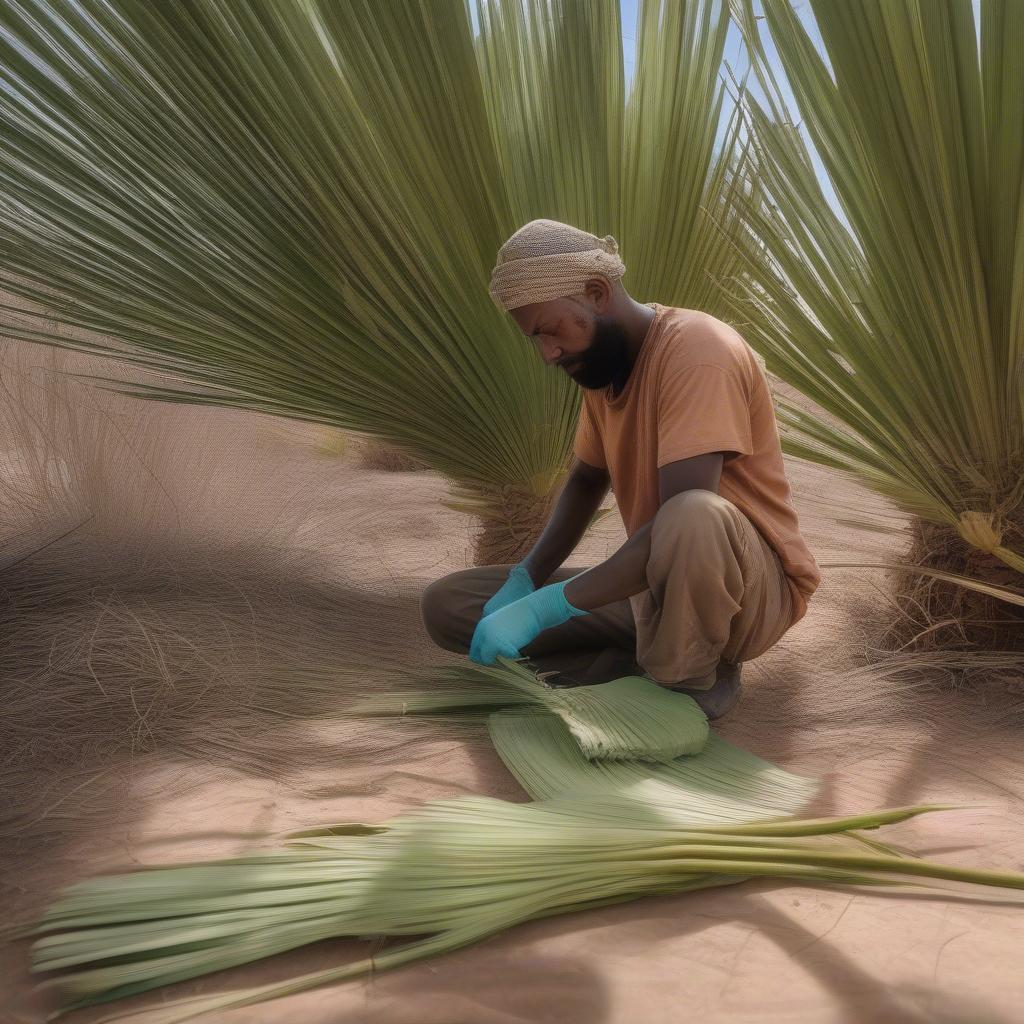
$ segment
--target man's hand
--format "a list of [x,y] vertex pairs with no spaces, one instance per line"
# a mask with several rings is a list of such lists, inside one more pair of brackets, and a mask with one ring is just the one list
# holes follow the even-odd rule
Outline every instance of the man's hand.
[[483,608],[484,617],[489,615],[503,607],[535,591],[533,580],[523,565],[519,563],[512,568],[504,584],[488,601]]
[[480,620],[474,632],[469,653],[470,659],[480,664],[491,665],[499,655],[509,658],[518,658],[521,649],[526,646],[541,632],[577,616],[589,613],[571,605],[565,598],[563,591],[567,581],[562,581],[544,587],[501,608]]

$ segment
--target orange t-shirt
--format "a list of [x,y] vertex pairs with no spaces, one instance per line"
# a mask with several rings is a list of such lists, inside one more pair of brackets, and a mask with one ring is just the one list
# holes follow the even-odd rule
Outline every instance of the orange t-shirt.
[[704,312],[650,303],[656,313],[623,391],[613,399],[611,389],[585,390],[573,450],[579,460],[607,471],[629,537],[654,517],[660,505],[658,468],[672,462],[715,451],[739,453],[725,458],[718,492],[743,512],[778,554],[792,591],[795,623],[806,613],[808,599],[820,582],[820,569],[799,531],[798,519],[784,467],[777,424],[768,381],[750,346],[734,328]]

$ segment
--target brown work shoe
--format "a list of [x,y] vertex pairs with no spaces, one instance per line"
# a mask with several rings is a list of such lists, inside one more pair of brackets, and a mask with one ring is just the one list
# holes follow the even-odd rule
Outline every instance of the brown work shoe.
[[742,663],[733,663],[721,658],[716,668],[716,680],[710,688],[702,689],[695,689],[682,686],[668,687],[674,692],[682,693],[691,696],[711,721],[722,717],[732,709],[740,699],[742,687],[740,678]]

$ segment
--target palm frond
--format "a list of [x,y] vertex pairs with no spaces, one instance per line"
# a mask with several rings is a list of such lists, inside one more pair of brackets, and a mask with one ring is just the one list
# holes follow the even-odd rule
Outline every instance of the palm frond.
[[117,355],[164,376],[166,383],[117,388],[139,397],[244,408],[352,430],[387,440],[469,489],[502,485],[544,496],[564,473],[578,409],[578,389],[541,361],[490,301],[486,283],[498,246],[524,220],[545,215],[621,236],[632,292],[646,299],[711,309],[717,301],[717,279],[735,265],[736,255],[706,212],[718,207],[739,126],[735,119],[718,154],[711,152],[723,101],[718,75],[729,14],[714,0],[682,5],[656,0],[642,5],[638,82],[625,101],[618,4],[563,0],[477,4],[481,33],[474,39],[468,5],[224,1],[112,5],[103,0],[15,0],[0,11],[0,117],[7,142],[0,156],[0,285],[38,318],[6,332],[10,337]]
[[348,710],[352,716],[383,715],[393,716],[471,713],[507,708],[521,711],[542,710],[560,719],[584,756],[592,760],[672,762],[683,754],[697,754],[707,742],[709,731],[707,716],[690,696],[672,693],[647,678],[630,675],[598,685],[552,688],[524,665],[499,656],[497,668],[473,667],[446,670],[443,681],[431,681],[420,687],[409,687],[359,700]]
[[[1020,187],[1024,157],[1024,80],[1013,69],[1024,37],[1024,7],[996,0],[982,4],[980,61],[971,4],[955,0],[811,2],[826,54],[822,55],[788,1],[765,0],[765,20],[798,106],[800,122],[785,102],[749,0],[732,0],[765,102],[747,92],[742,100],[756,177],[734,193],[747,229],[741,245],[745,263],[731,304],[749,342],[765,356],[768,367],[837,419],[833,424],[783,401],[784,450],[852,474],[914,515],[952,527],[968,542],[1023,572],[1020,529],[1024,482],[1024,194]],[[841,213],[830,207],[814,170],[812,144],[834,188]]]
[[[433,801],[381,823],[344,822],[293,832],[279,848],[228,859],[144,870],[81,882],[64,891],[35,929],[34,970],[54,973],[46,984],[68,1009],[122,998],[337,936],[421,936],[375,956],[269,985],[183,1000],[104,1018],[170,1024],[210,1012],[248,1005],[452,950],[522,922],[661,893],[679,893],[766,876],[820,884],[859,885],[910,893],[972,892],[964,886],[995,886],[994,899],[1020,901],[1024,875],[942,865],[867,838],[860,833],[949,806],[923,805],[834,818],[799,819],[793,816],[817,791],[817,780],[798,778],[712,735],[703,751],[662,765],[588,760],[560,716],[542,707],[527,713],[514,707],[489,715],[488,725],[501,757],[535,802],[520,804],[479,796]],[[503,689],[505,696],[525,694],[528,669],[507,661],[480,674],[491,682],[481,706]]]
[[167,1003],[157,1008],[103,1018],[183,1021],[211,1011],[243,1006],[448,951],[524,921],[661,893],[677,893],[764,876],[821,884],[859,885],[922,893],[963,892],[963,884],[999,887],[1002,902],[1023,900],[1024,875],[951,866],[866,846],[858,832],[940,808],[898,808],[855,817],[685,828],[665,823],[658,807],[637,799],[607,799],[587,813],[587,801],[517,804],[477,797],[433,803],[376,827],[342,826],[294,839],[278,851],[225,861],[153,869],[82,883],[69,889],[42,922],[34,949],[36,970],[65,971],[51,982],[69,1008],[104,1002],[244,963],[328,937],[371,933],[392,936],[430,935],[372,958],[256,988]]

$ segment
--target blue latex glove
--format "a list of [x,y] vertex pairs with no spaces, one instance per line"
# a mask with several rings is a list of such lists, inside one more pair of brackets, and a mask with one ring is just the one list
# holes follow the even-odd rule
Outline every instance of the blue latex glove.
[[502,586],[488,601],[483,607],[483,616],[487,616],[501,608],[535,591],[533,580],[523,565],[519,563],[511,569],[505,582]]
[[509,658],[518,658],[521,648],[526,646],[542,631],[589,612],[576,608],[565,598],[563,591],[570,580],[565,580],[541,588],[483,617],[476,626],[472,640],[469,655],[470,659],[480,664],[491,665],[499,655]]

